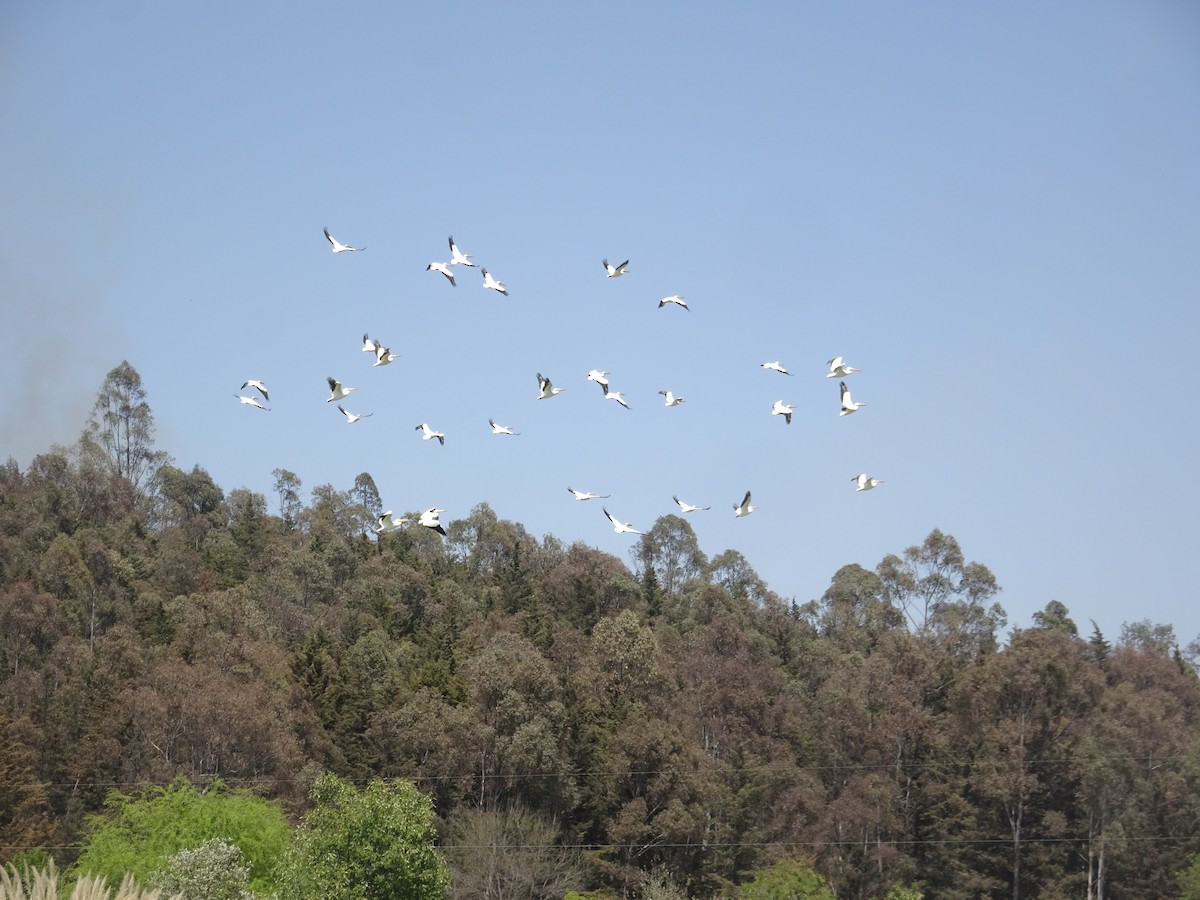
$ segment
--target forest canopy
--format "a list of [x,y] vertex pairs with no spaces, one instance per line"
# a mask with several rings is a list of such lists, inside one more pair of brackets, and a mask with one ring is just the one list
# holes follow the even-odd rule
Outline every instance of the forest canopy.
[[[0,863],[42,849],[67,867],[115,788],[124,794],[219,782],[264,799],[297,826],[312,813],[314,784],[333,797],[343,785],[412,784],[405,804],[427,804],[459,896],[489,896],[478,872],[503,870],[485,847],[527,850],[527,865],[508,867],[521,895],[562,897],[568,890],[644,891],[665,879],[686,896],[714,896],[815,872],[837,897],[1103,896],[1107,884],[1126,897],[1172,896],[1200,850],[1200,694],[1191,654],[1165,625],[1133,621],[1114,638],[1077,626],[1066,606],[1051,600],[1028,626],[1009,627],[995,576],[940,530],[872,567],[832,561],[829,588],[804,604],[776,596],[734,549],[707,556],[685,518],[664,515],[635,546],[632,566],[593,547],[533,536],[483,503],[439,534],[416,525],[377,535],[378,494],[367,472],[344,490],[321,484],[307,493],[294,473],[276,469],[276,497],[221,487],[198,465],[186,471],[152,448],[152,415],[138,404],[140,380],[123,371],[77,445],[0,466]],[[430,884],[442,884],[447,873],[431,861]]]

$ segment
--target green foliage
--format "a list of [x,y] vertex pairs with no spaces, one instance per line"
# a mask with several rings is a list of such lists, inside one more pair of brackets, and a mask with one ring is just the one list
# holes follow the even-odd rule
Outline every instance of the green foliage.
[[835,896],[828,884],[812,867],[809,862],[802,860],[785,860],[756,875],[753,880],[739,887],[738,896],[747,900],[835,900]]
[[244,790],[226,790],[219,781],[202,792],[186,781],[179,780],[166,787],[148,787],[134,796],[110,792],[107,813],[89,817],[79,857],[71,870],[76,874],[91,873],[117,883],[128,872],[144,883],[177,852],[196,848],[212,839],[225,839],[238,847],[250,866],[250,886],[260,894],[270,889],[270,874],[287,847],[289,830],[281,811],[274,805]]
[[279,896],[300,900],[367,900],[371,898],[408,898],[420,900],[443,897],[450,884],[448,867],[436,847],[432,803],[409,782],[386,782],[375,778],[362,791],[328,773],[317,777],[310,792],[314,806],[306,815],[279,873]]
[[1048,630],[1061,630],[1073,636],[1078,635],[1078,630],[1076,625],[1069,615],[1069,611],[1065,605],[1056,600],[1048,602],[1044,610],[1034,613],[1032,618],[1036,627]]
[[1179,872],[1176,877],[1179,891],[1179,900],[1200,900],[1200,854],[1192,857],[1191,863],[1187,868]]
[[181,850],[169,857],[163,866],[151,874],[149,885],[167,895],[179,895],[185,900],[252,900],[254,895],[248,890],[250,867],[240,849],[234,844],[223,838],[209,839],[193,850]]

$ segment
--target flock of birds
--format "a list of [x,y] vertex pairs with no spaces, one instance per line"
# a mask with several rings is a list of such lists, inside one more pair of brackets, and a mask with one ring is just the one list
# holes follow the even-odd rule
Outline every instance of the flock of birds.
[[[451,235],[448,240],[451,257],[448,261],[431,261],[425,270],[440,273],[453,287],[457,287],[455,267],[480,268],[483,287],[508,296],[506,284],[495,279],[486,268],[477,265],[469,254],[463,254]],[[840,398],[839,416],[847,416],[865,407],[867,403],[853,400],[845,379],[862,370],[846,364],[839,355],[827,361],[829,371],[825,378],[839,378]],[[372,416],[372,412],[357,414],[346,409],[341,403],[358,388],[346,385],[331,376],[327,378],[330,393],[325,402],[334,403],[350,425]],[[243,393],[234,395],[242,404],[269,411],[260,400],[270,402],[268,388],[261,379],[246,379],[239,390],[254,389],[259,396]],[[373,367],[387,366],[399,357],[384,344],[364,333],[362,351],[374,355]],[[592,369],[586,377],[601,388],[603,396],[626,409],[631,408],[622,392],[612,389],[607,371]],[[390,509],[378,517],[375,531],[380,537],[411,524],[407,516],[395,516]],[[415,524],[447,535],[438,518],[446,509],[432,507],[419,514]],[[565,391],[540,372],[537,377],[537,400],[548,400]],[[860,473],[850,477],[856,492],[869,491],[883,483],[882,479]],[[617,534],[645,534],[630,523],[621,521],[602,506],[603,513]],[[752,504],[751,491],[747,490],[741,502],[732,505],[737,519],[749,516],[758,508]],[[413,429],[421,432],[423,441],[437,440],[440,445],[445,445],[446,434],[422,422]],[[771,416],[780,416],[790,426],[795,406],[777,399],[770,410]],[[629,273],[629,259],[615,266],[605,258],[602,262],[607,278],[616,278]],[[324,234],[334,253],[356,252],[366,249],[341,243],[325,228]],[[675,496],[673,500],[683,514],[711,510],[709,506],[688,503]],[[660,299],[657,308],[672,305],[691,311],[683,296],[673,295]],[[608,499],[610,495],[568,488],[575,500]],[[493,435],[515,436],[521,433],[488,418]],[[787,376],[793,376],[779,360],[761,363],[761,368]],[[667,408],[678,406],[686,401],[669,390],[660,390]]]

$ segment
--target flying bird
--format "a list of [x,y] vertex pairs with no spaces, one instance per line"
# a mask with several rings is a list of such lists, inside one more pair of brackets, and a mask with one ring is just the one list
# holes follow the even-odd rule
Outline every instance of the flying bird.
[[399,358],[399,354],[392,354],[389,348],[377,343],[376,362],[372,364],[372,367],[386,366],[395,360]]
[[269,401],[269,397],[267,389],[264,383],[261,380],[249,379],[245,381],[241,387],[243,390],[248,387],[253,387],[259,391],[262,394],[263,398]]
[[392,512],[389,510],[378,517],[375,532],[380,535],[390,532],[399,530],[408,523],[407,517],[392,517]]
[[445,440],[445,434],[434,430],[426,423],[422,423],[414,428],[414,430],[423,431],[422,440],[427,441],[436,438],[439,442],[439,444],[444,446]]
[[614,526],[614,532],[618,534],[625,533],[630,533],[640,535],[644,533],[636,529],[630,523],[623,523],[614,518],[606,509],[603,509],[604,514]]
[[853,373],[860,372],[861,369],[844,365],[843,357],[839,356],[832,359],[827,362],[830,370],[826,377],[829,378],[836,377],[843,378],[848,376]]
[[330,402],[339,401],[345,398],[350,393],[358,389],[355,387],[345,387],[338,381],[332,377],[327,377],[327,382],[331,391],[331,396],[327,398],[326,402]]
[[793,373],[788,372],[779,361],[774,361],[761,364],[762,368],[778,372],[786,375],[790,375]]
[[708,510],[712,507],[693,505],[682,501],[676,496],[672,498],[684,514],[696,511]]
[[758,508],[751,504],[751,492],[747,491],[741,504],[734,504],[735,517],[739,518],[747,516]]
[[841,409],[838,416],[844,416],[850,414],[867,405],[865,402],[856,402],[852,400],[851,394],[844,381],[840,382],[841,402]]
[[541,373],[537,373],[537,377],[539,388],[539,393],[537,399],[548,399],[566,390],[563,388],[557,388],[553,386],[549,378],[544,377]]
[[360,415],[356,415],[347,411],[339,404],[338,410],[346,417],[348,424],[353,424],[362,419],[372,416],[374,413],[369,413]]
[[685,402],[685,398],[677,397],[669,390],[663,390],[658,393],[665,397],[665,406],[670,407],[676,406]]
[[606,399],[613,400],[620,404],[623,408],[631,409],[625,400],[622,393],[618,391],[607,391],[605,395]]
[[870,490],[883,483],[883,480],[873,477],[869,477],[864,473],[850,477],[852,481],[856,482],[855,492],[860,492]]
[[431,262],[427,265],[427,270],[433,270],[441,273],[448,279],[452,286],[456,286],[456,281],[455,277],[449,268],[449,264],[435,261]]
[[673,295],[671,296],[665,297],[659,301],[658,308],[661,308],[665,305],[670,304],[674,304],[690,311],[690,310],[682,295]]
[[610,265],[607,259],[603,259],[603,264],[607,273],[607,277],[612,278],[628,273],[628,267],[629,259],[617,266]]
[[504,283],[494,279],[486,268],[481,269],[483,277],[483,286],[497,291],[503,295],[508,297],[508,292]]
[[498,424],[494,419],[489,418],[488,422],[492,429],[493,434],[500,435],[518,435],[521,433],[514,432],[510,427]]
[[237,394],[233,395],[240,400],[241,403],[261,409],[265,411],[270,411],[269,408],[265,407],[254,397],[241,396]]
[[445,537],[446,532],[439,520],[440,513],[445,512],[445,509],[431,508],[420,514],[419,521],[420,525],[436,531]]
[[781,399],[774,403],[771,411],[771,415],[782,415],[786,423],[790,425],[794,408],[794,405],[788,405],[783,403]]
[[456,245],[452,236],[449,236],[449,245],[452,255],[452,259],[447,265],[452,266],[457,265],[461,265],[474,268],[476,264],[470,261],[471,256],[462,253]]
[[594,499],[605,499],[610,497],[610,495],[599,495],[592,492],[580,491],[567,487],[568,491],[573,494],[576,500],[584,501]]
[[366,248],[355,247],[343,244],[337,240],[332,236],[326,227],[324,231],[325,236],[332,246],[332,253],[339,253],[349,251],[358,251]]
[[596,383],[601,387],[604,394],[607,395],[609,390],[609,385],[608,378],[610,374],[609,372],[593,369],[588,372],[587,379]]

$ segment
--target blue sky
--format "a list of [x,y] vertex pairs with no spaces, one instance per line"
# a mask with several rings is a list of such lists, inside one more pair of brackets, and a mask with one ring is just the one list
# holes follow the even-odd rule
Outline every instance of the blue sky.
[[[777,593],[803,602],[819,596],[842,564],[873,566],[940,527],[997,575],[1011,625],[1023,625],[1052,598],[1065,603],[1085,633],[1093,619],[1114,639],[1125,621],[1172,623],[1185,643],[1200,634],[1192,556],[1197,535],[1195,340],[1200,333],[1200,7],[1168,2],[757,4],[398,4],[66,2],[5,7],[0,28],[0,194],[10,215],[0,258],[0,369],[13,389],[0,398],[0,451],[20,461],[77,437],[107,370],[126,358],[140,371],[158,426],[158,444],[184,469],[199,463],[226,491],[242,485],[269,495],[275,467],[345,490],[367,470],[394,511],[440,506],[456,519],[482,501],[535,534],[584,541],[627,559],[631,538],[613,533],[598,504],[572,501],[566,486],[612,494],[608,509],[643,530],[674,509],[671,495],[714,508],[689,518],[707,554],[737,548]],[[510,287],[508,299],[482,289],[478,270],[460,270],[457,289],[424,266],[448,258],[447,235]],[[824,361],[838,354],[863,370],[848,382],[867,408],[843,419]],[[345,407],[375,415],[350,427],[325,399],[329,374],[359,388]],[[270,385],[270,414],[243,407],[231,395],[251,376]],[[381,338],[401,359],[377,370],[360,348],[363,331]],[[605,368],[633,409],[607,402],[585,373]],[[568,390],[551,401],[535,401],[537,371]],[[448,434],[445,447],[423,442],[413,426],[426,421]],[[731,507],[750,488],[759,511],[735,522]],[[849,478],[863,470],[887,482],[858,496]],[[631,261],[628,277],[605,279],[601,258]],[[366,251],[332,255],[321,228]],[[775,399],[797,405],[792,426],[768,414]],[[488,416],[523,432],[516,439],[491,436]],[[679,292],[692,309],[657,308],[658,299]],[[794,378],[759,368],[778,358]],[[688,401],[666,410],[662,388]]]

